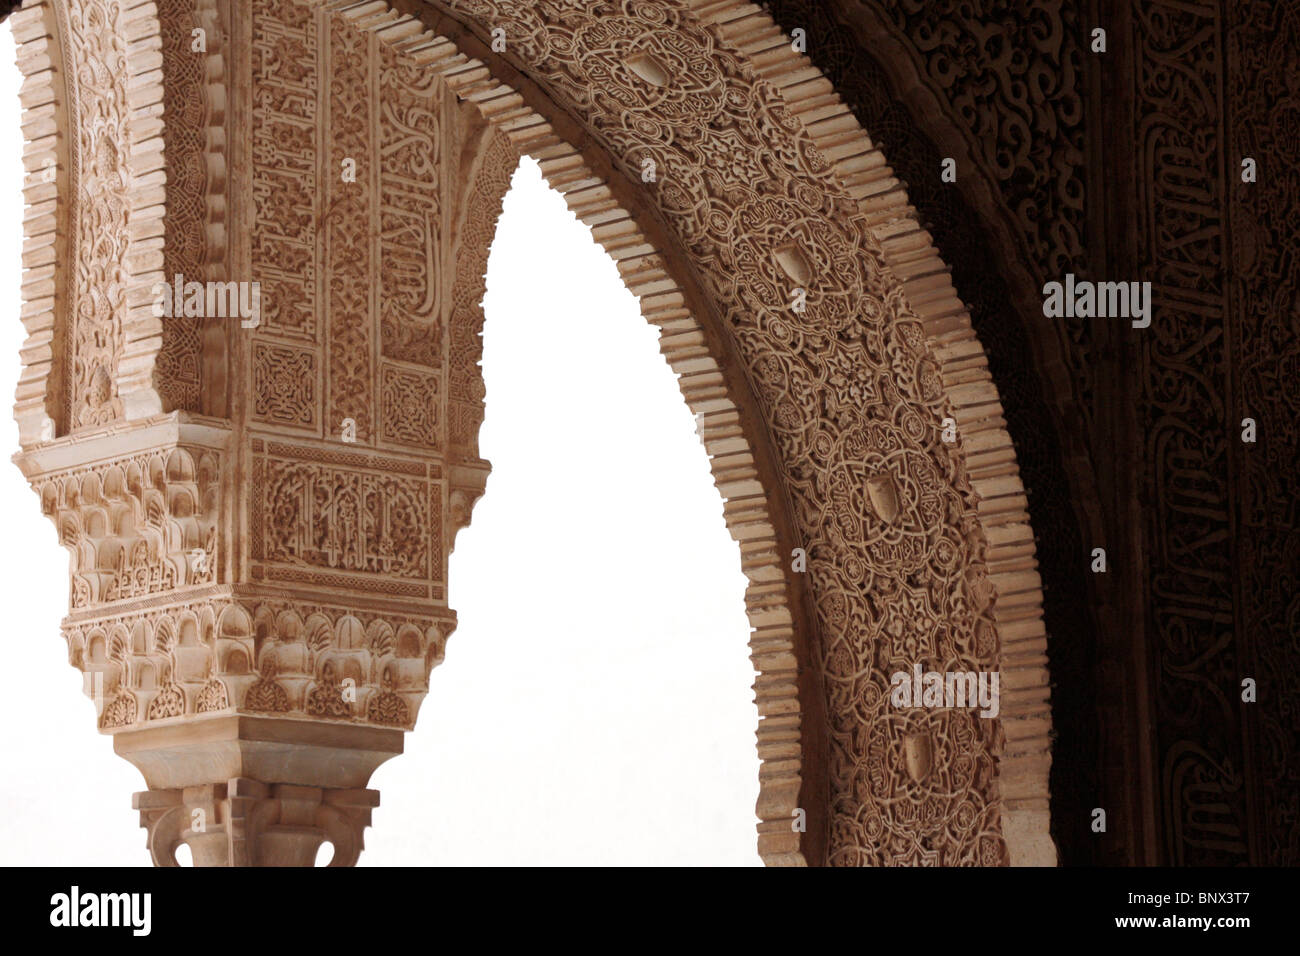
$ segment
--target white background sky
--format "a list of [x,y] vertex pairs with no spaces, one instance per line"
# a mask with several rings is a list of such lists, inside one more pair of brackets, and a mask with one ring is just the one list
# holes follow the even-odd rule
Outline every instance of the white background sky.
[[[756,724],[738,548],[725,531],[722,509],[694,423],[648,325],[607,257],[527,159],[514,179],[489,263],[484,367],[488,393],[480,450],[494,471],[450,562],[450,602],[461,618],[403,754],[378,769],[370,783],[382,793],[360,864],[757,864],[754,806],[757,795]],[[59,633],[68,598],[68,557],[16,465],[0,460],[0,596],[5,610],[3,691],[0,695],[0,864],[148,865],[144,834],[129,801],[143,779],[95,729],[95,714]],[[19,448],[10,410],[19,368],[22,188],[17,75],[11,31],[0,30],[0,188],[0,435],[5,457]]]

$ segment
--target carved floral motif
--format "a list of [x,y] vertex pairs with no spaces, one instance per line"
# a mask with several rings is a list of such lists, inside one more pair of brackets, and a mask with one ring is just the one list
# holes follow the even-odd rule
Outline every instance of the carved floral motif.
[[68,429],[108,424],[122,415],[122,406],[115,383],[123,348],[127,278],[125,261],[130,245],[128,229],[130,178],[126,162],[130,146],[129,113],[125,83],[128,74],[126,48],[119,5],[105,0],[68,0],[64,7],[71,44],[77,51],[75,74],[77,121],[74,126],[78,206],[73,245],[75,291],[73,295],[68,338]]

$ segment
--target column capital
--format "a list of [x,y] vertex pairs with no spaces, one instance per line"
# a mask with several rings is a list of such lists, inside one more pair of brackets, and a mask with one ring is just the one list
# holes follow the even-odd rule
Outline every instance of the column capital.
[[278,783],[269,784],[246,777],[235,777],[226,781],[176,789],[140,791],[133,795],[133,807],[140,812],[141,826],[147,830],[147,845],[155,866],[179,866],[175,853],[182,843],[190,847],[195,866],[312,866],[321,843],[330,842],[335,850],[329,866],[354,866],[364,845],[363,830],[371,823],[371,810],[379,804],[379,791],[359,788],[321,788]]

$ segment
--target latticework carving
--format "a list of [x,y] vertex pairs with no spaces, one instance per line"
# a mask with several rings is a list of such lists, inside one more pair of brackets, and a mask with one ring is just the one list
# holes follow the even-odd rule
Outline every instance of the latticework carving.
[[[225,235],[224,107],[226,76],[223,32],[213,0],[165,0],[159,7],[165,80],[164,115],[170,120],[164,127],[168,202],[165,230],[163,275],[168,282],[182,275],[185,282],[224,279]],[[225,370],[225,330],[202,318],[172,313],[162,321],[162,344],[156,360],[155,383],[164,408],[204,412],[204,362],[222,367],[216,377],[209,368],[207,391],[216,392]],[[216,400],[209,394],[209,406]]]

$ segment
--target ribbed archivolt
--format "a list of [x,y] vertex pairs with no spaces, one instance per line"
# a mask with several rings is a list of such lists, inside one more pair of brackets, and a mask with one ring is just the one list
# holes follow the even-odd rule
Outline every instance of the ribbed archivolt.
[[19,98],[23,109],[22,128],[25,139],[23,158],[25,173],[23,193],[25,202],[21,317],[27,334],[21,353],[22,367],[19,378],[14,413],[23,447],[54,436],[50,430],[60,416],[59,381],[55,357],[63,351],[56,342],[56,316],[64,300],[60,262],[66,258],[67,197],[71,195],[67,144],[61,131],[66,130],[67,99],[58,65],[63,62],[52,0],[31,0],[9,20],[17,46],[17,64],[23,79]]
[[116,376],[117,389],[126,419],[144,418],[163,410],[154,382],[154,365],[162,343],[162,319],[154,314],[155,286],[168,282],[164,268],[164,217],[167,211],[164,136],[164,82],[161,23],[153,0],[121,3],[120,25],[126,44],[127,77],[125,81],[130,135],[126,164],[130,180],[130,246],[125,265],[127,280],[127,314],[123,332],[123,350]]
[[1042,591],[1026,497],[998,393],[966,309],[953,286],[950,268],[942,261],[931,236],[920,224],[903,185],[829,82],[793,44],[767,14],[752,4],[733,0],[687,0],[701,18],[714,25],[727,43],[744,54],[758,74],[776,87],[834,167],[884,254],[886,263],[899,278],[912,308],[924,324],[932,351],[941,364],[941,376],[972,484],[980,499],[979,514],[988,545],[986,561],[997,596],[994,606],[1000,641],[1001,720],[1007,742],[998,767],[1005,833],[1013,865],[1055,865],[1055,851],[1048,834],[1051,712]]

